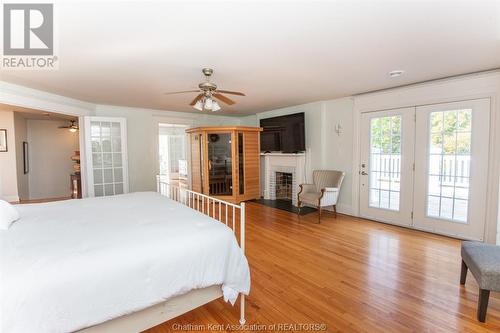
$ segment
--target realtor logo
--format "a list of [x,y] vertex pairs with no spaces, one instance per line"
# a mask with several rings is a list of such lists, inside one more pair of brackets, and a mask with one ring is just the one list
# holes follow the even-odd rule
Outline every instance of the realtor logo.
[[9,4],[3,4],[3,48],[2,69],[55,69],[55,63],[58,59],[54,55],[54,11],[53,4],[49,3],[13,3]]

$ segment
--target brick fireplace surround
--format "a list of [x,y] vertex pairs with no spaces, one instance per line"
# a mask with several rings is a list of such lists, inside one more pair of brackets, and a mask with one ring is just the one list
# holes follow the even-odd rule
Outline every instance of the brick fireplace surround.
[[305,169],[305,154],[269,153],[265,154],[261,154],[261,174],[263,194],[264,199],[271,200],[276,200],[276,173],[288,173],[292,175],[292,180],[291,185],[292,189],[291,194],[292,204],[297,207],[297,195],[299,188],[299,184],[304,183]]

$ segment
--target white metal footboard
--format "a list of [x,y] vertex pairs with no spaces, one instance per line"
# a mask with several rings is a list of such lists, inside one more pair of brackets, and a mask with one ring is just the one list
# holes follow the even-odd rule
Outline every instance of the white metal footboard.
[[[241,250],[245,253],[245,203],[243,202],[238,205],[183,188],[176,185],[170,184],[157,175],[157,192],[171,199],[209,216],[226,225],[232,229],[238,240]],[[245,324],[245,295],[240,294],[240,325]],[[238,229],[239,231],[239,240],[238,237]]]

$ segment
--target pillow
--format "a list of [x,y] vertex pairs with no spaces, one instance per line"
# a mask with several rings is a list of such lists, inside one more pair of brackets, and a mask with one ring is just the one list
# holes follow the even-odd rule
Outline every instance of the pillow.
[[14,206],[7,202],[3,200],[0,200],[0,230],[7,230],[13,222],[19,219],[19,214],[17,210]]

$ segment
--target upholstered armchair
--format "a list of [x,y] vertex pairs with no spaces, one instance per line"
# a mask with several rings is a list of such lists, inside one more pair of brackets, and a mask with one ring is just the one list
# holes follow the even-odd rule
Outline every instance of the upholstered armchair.
[[300,208],[304,204],[318,208],[318,222],[320,222],[322,209],[324,207],[333,206],[334,212],[334,216],[337,217],[336,205],[340,190],[345,174],[345,172],[332,170],[313,170],[313,184],[299,184],[300,190],[298,193],[298,211],[300,215]]

